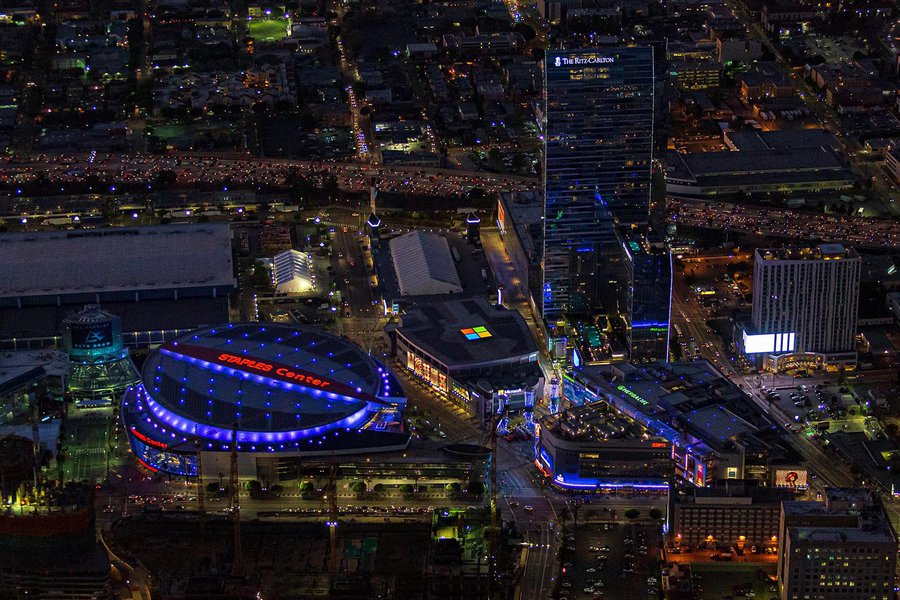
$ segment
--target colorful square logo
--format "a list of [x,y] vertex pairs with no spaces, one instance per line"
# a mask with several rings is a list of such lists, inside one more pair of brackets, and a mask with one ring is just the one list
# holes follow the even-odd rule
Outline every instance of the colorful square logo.
[[478,327],[462,329],[459,331],[465,336],[467,340],[475,340],[488,338],[493,336],[491,334],[483,325]]

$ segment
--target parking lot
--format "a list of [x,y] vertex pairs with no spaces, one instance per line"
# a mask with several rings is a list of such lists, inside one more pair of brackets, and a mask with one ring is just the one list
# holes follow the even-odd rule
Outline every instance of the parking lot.
[[768,400],[775,405],[786,415],[790,416],[795,431],[807,424],[828,422],[830,430],[855,431],[865,430],[864,406],[858,405],[853,392],[846,387],[837,385],[823,385],[811,386],[800,384],[792,387],[763,388],[763,392]]
[[564,572],[560,578],[560,589],[559,598],[605,598],[616,599],[657,597],[659,586],[658,558],[660,545],[660,533],[656,526],[627,524],[610,522],[581,525],[577,530],[567,530],[562,558]]
[[691,568],[695,592],[700,592],[694,597],[721,600],[742,599],[746,598],[754,600],[775,600],[779,597],[775,583],[769,580],[767,575],[760,572],[760,568],[753,565],[739,564],[717,565],[705,564],[707,565],[692,564]]

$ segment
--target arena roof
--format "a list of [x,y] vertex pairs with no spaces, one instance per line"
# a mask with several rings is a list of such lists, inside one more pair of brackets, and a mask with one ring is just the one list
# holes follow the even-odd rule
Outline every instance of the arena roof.
[[462,369],[468,367],[535,362],[537,358],[537,346],[525,321],[518,312],[491,305],[485,298],[473,298],[424,303],[411,308],[402,317],[398,334],[420,349],[450,368]]
[[419,296],[439,294],[461,293],[463,290],[447,240],[441,236],[416,230],[390,240],[390,251],[401,295],[408,296]]
[[9,233],[0,235],[0,271],[4,274],[0,281],[0,297],[28,297],[98,292],[233,286],[233,270],[231,250],[231,234],[228,224],[208,223],[143,227],[112,228],[31,233]]
[[[266,431],[291,431],[323,426],[356,414],[370,403],[383,404],[377,397],[403,392],[395,385],[392,390],[388,373],[363,351],[352,343],[311,327],[294,327],[270,324],[231,324],[195,332],[168,343],[148,357],[143,368],[143,384],[150,397],[150,402],[187,420],[228,431],[237,422],[241,430]],[[304,374],[305,379],[284,374]]]

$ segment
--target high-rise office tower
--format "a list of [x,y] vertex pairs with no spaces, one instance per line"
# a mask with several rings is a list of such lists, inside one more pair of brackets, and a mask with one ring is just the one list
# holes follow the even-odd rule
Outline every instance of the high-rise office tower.
[[778,537],[779,551],[777,573],[781,600],[798,600],[832,598],[846,600],[889,600],[893,598],[898,544],[896,534],[878,496],[874,492],[863,489],[834,488],[825,490],[825,502],[787,501],[782,503]]
[[861,260],[857,252],[840,244],[824,244],[819,246],[772,249],[756,249],[754,265],[754,281],[752,311],[752,330],[744,333],[744,352],[750,354],[759,353],[800,355],[808,353],[839,358],[843,355],[854,356],[858,307]]
[[626,279],[630,284],[623,287],[627,343],[632,360],[668,361],[669,329],[672,294],[672,256],[660,237],[648,227],[624,227],[619,230],[625,255]]
[[624,277],[622,244],[616,233],[616,224],[646,222],[650,196],[654,111],[654,82],[653,51],[651,47],[612,48],[547,52],[545,66],[545,195],[542,314],[551,329],[559,318],[573,315],[588,316],[599,313],[621,314],[623,294],[610,288],[628,284]]

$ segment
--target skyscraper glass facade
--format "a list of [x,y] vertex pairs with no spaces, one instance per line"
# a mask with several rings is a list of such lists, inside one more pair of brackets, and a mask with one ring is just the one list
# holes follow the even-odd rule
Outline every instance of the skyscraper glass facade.
[[623,248],[627,258],[628,279],[631,285],[625,287],[626,309],[623,317],[627,324],[626,331],[631,360],[647,360],[668,362],[669,331],[672,291],[672,256],[660,238],[649,229],[628,227],[620,230]]
[[621,292],[609,288],[623,285],[621,243],[616,234],[616,224],[646,221],[650,195],[654,108],[654,84],[653,51],[649,46],[585,50],[549,51],[546,56],[545,81],[546,121],[543,280],[541,300],[543,316],[550,326],[561,317],[569,315],[589,315],[601,311],[609,313],[627,310]]

